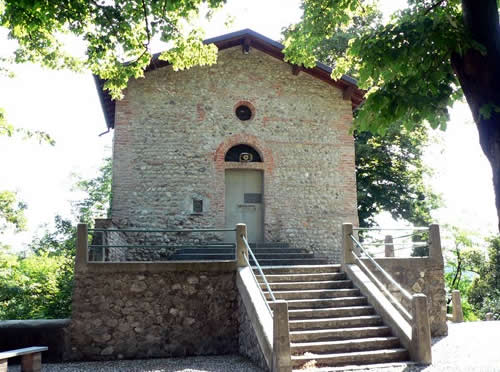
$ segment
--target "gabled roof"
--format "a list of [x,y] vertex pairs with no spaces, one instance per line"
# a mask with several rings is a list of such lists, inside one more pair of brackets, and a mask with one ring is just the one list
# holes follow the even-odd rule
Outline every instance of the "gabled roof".
[[[215,44],[219,50],[240,46],[245,49],[254,48],[283,61],[285,56],[282,51],[284,47],[282,44],[268,38],[250,29],[244,29],[234,32],[204,40],[204,44]],[[349,76],[343,75],[340,80],[333,80],[331,77],[332,68],[322,63],[317,62],[315,68],[305,68],[294,65],[291,73],[296,74],[302,71],[322,80],[331,85],[343,90],[344,99],[350,99],[352,103],[353,108],[357,107],[362,101],[364,92],[358,88],[356,80]],[[105,81],[94,75],[95,82],[108,128],[114,128],[115,110],[115,102],[111,97],[108,92],[103,89]],[[145,71],[150,71],[162,67],[167,66],[171,63],[159,59],[161,52],[153,55],[152,59]]]

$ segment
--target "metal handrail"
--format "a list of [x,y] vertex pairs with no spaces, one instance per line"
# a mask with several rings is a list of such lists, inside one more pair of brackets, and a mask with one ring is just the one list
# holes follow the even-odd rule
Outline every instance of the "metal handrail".
[[353,231],[371,231],[369,230],[378,231],[384,230],[397,231],[406,231],[410,230],[421,231],[429,230],[429,228],[427,227],[417,227],[397,228],[388,228],[382,227],[362,228],[354,228],[353,226]]
[[[405,320],[411,324],[413,320],[413,316],[408,311],[392,294],[381,281],[376,278],[376,277],[366,265],[362,262],[360,257],[353,251],[353,255],[355,259],[358,264],[365,272],[370,278],[384,293],[395,307],[405,319]],[[389,282],[395,286],[402,294],[407,300],[411,301],[412,298],[410,294],[395,281],[371,256],[355,238],[351,234],[351,238],[356,244],[360,249]]]
[[[260,291],[259,291],[272,317],[273,315],[273,313],[268,303],[268,301],[263,292],[261,288],[257,278],[255,274],[252,269],[250,269],[256,283],[260,289]],[[251,268],[250,262],[249,261],[247,256],[245,254],[245,260],[248,266]]]
[[226,228],[224,229],[192,229],[172,230],[152,229],[154,230],[138,229],[101,229],[88,229],[89,232],[140,232],[144,233],[151,232],[176,233],[180,233],[203,232],[233,232],[237,230],[235,228],[231,229]]
[[351,234],[351,238],[356,244],[360,249],[374,265],[384,276],[384,277],[400,291],[407,300],[411,301],[412,297],[408,291],[407,291],[403,288],[379,265],[363,247],[359,241],[352,235]]
[[[248,243],[247,239],[243,236],[242,239],[245,244],[247,249],[253,260],[259,272],[263,279],[271,298],[273,302],[277,301],[266,278],[261,268]],[[260,288],[262,287],[261,286],[256,277],[254,273],[254,277],[259,287]],[[246,260],[249,266],[251,266],[247,257],[246,256]],[[261,290],[262,294],[263,294],[262,288]],[[253,270],[251,270],[252,272],[253,274]],[[267,299],[266,302],[267,304]]]
[[364,243],[365,246],[379,246],[383,245],[390,246],[411,247],[419,247],[426,246],[429,244],[425,242],[400,243],[396,242],[397,243],[380,243],[376,242],[374,243]]

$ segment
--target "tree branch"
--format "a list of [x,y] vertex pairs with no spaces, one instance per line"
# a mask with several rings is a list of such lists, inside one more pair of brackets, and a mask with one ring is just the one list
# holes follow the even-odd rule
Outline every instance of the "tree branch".
[[426,15],[434,9],[446,1],[447,0],[439,0],[439,1],[435,3],[431,6],[425,10],[424,15]]

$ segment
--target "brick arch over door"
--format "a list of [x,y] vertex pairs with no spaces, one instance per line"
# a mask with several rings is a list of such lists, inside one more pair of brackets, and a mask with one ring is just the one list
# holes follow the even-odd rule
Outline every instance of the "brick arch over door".
[[[215,201],[214,205],[217,217],[216,226],[221,227],[225,225],[225,173],[226,169],[251,169],[263,171],[264,191],[263,199],[264,203],[264,239],[269,239],[266,233],[267,229],[268,212],[266,214],[266,205],[268,205],[269,193],[274,166],[274,161],[271,149],[262,141],[255,136],[248,134],[240,133],[242,134],[235,134],[225,139],[217,148],[214,154],[215,170],[216,180]],[[261,157],[262,162],[251,162],[247,163],[235,162],[225,162],[225,156],[228,150],[235,146],[242,144],[250,146],[256,150]]]

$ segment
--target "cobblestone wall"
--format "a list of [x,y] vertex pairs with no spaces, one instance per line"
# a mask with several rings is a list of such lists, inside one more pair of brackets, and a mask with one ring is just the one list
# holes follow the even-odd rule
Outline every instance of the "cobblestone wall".
[[[294,75],[290,65],[255,49],[243,55],[240,46],[220,51],[217,65],[175,72],[169,67],[163,67],[146,73],[146,78],[130,81],[123,100],[117,102],[114,141],[112,217],[120,226],[178,228],[224,226],[224,175],[226,169],[258,169],[264,173],[264,228],[266,241],[289,241],[292,246],[305,248],[339,262],[340,226],[343,221],[357,221],[353,138],[348,132],[352,119],[351,101],[342,99],[342,91],[304,72]],[[231,147],[241,143],[252,145],[264,159],[262,163],[224,163],[225,152]],[[241,122],[234,114],[235,105],[246,100],[255,108],[253,119]],[[193,199],[203,200],[203,213],[193,213]]]
[[239,353],[249,358],[253,362],[265,371],[269,370],[266,362],[250,319],[248,315],[243,302],[239,294],[238,295],[239,326]]
[[112,273],[113,269],[107,272],[77,271],[73,299],[72,319],[70,329],[70,349],[69,358],[75,360],[97,360],[131,358],[168,357],[191,355],[225,354],[238,352],[238,315],[234,272],[193,272],[189,271],[143,272],[128,272],[124,269]]
[[[431,258],[379,258],[375,260],[405,289],[411,293],[423,293],[427,296],[431,333],[433,337],[444,336],[448,334],[446,314],[446,295],[445,291],[443,267],[442,263],[433,262]],[[407,303],[402,297],[399,291],[380,274],[368,260],[363,261],[371,268],[373,273],[382,281],[396,298],[411,312],[411,304]]]

